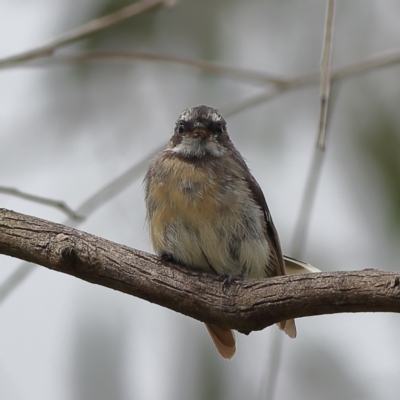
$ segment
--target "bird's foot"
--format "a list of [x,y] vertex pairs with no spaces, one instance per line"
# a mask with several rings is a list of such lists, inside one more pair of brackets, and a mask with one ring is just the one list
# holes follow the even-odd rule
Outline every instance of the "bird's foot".
[[232,284],[233,282],[238,281],[243,281],[245,277],[245,275],[246,274],[242,273],[238,275],[232,275],[226,274],[220,275],[220,279],[222,282],[223,287],[225,288]]

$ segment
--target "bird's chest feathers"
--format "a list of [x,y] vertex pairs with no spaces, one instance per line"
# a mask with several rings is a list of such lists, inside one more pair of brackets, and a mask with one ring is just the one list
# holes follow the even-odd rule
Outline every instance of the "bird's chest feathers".
[[166,159],[162,164],[158,175],[154,181],[152,187],[152,196],[158,200],[158,204],[157,208],[163,216],[169,220],[179,218],[190,222],[199,218],[213,219],[219,216],[221,211],[221,207],[227,207],[226,200],[221,193],[221,183],[217,178],[215,171],[208,166],[200,166],[177,159]]

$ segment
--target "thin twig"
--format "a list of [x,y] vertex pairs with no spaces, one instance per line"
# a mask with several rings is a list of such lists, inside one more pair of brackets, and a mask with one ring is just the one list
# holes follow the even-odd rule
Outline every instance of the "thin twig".
[[[286,78],[281,78],[282,84],[278,85],[273,88],[262,93],[251,96],[247,99],[238,102],[229,106],[225,107],[225,114],[229,116],[267,102],[288,91],[300,89],[306,86],[316,84],[320,81],[321,73],[312,73],[303,75],[292,79]],[[356,63],[334,69],[331,74],[331,88],[334,83],[347,78],[374,70],[400,64],[400,50],[394,51],[375,56]]]
[[[133,166],[92,195],[77,208],[77,214],[82,215],[86,218],[96,210],[114,197],[120,193],[141,176],[142,176],[152,157],[161,151],[161,147],[159,147],[141,161],[133,165]],[[37,265],[28,263],[25,262],[14,271],[8,278],[4,280],[0,286],[0,303],[4,301],[27,277],[32,272],[36,269]],[[78,227],[81,221],[76,219],[68,218],[63,224]]]
[[[295,225],[291,247],[291,256],[302,259],[306,244],[311,218],[317,191],[321,176],[322,170],[326,156],[326,153],[315,147],[311,164],[310,165],[302,197],[301,203],[297,220]],[[327,125],[326,129],[328,130],[332,115],[333,109],[337,99],[340,87],[339,82],[334,82],[331,87],[331,92],[329,105],[327,115]]]
[[[196,68],[205,72],[216,73],[223,75],[227,75],[232,78],[248,80],[255,83],[264,84],[274,84],[281,91],[291,90],[310,85],[320,83],[321,79],[321,72],[317,72],[309,73],[292,78],[288,77],[283,77],[259,71],[250,70],[222,65],[218,63],[181,57],[176,56],[142,52],[100,51],[102,52],[84,52],[76,54],[62,55],[44,55],[40,60],[34,59],[33,60],[27,59],[15,64],[5,65],[0,67],[7,68],[18,66],[39,67],[62,64],[82,62],[104,62],[121,61],[121,60],[133,62],[138,61],[167,62]],[[358,75],[377,69],[384,68],[400,64],[400,50],[396,49],[391,51],[385,52],[360,61],[343,66],[333,68],[330,75],[332,81],[348,78],[354,75]]]
[[19,190],[15,188],[7,187],[0,187],[0,193],[2,193],[10,195],[32,201],[38,203],[54,207],[58,209],[68,215],[68,217],[75,221],[80,221],[84,220],[84,217],[70,208],[65,202],[51,199],[39,196],[26,193]]
[[321,100],[318,138],[317,145],[314,151],[312,162],[308,173],[298,217],[295,225],[292,242],[292,250],[291,254],[295,257],[301,258],[304,251],[313,208],[325,158],[326,135],[329,121],[332,112],[331,87],[331,79],[330,68],[331,62],[332,40],[335,0],[328,0],[327,9],[325,31],[325,35],[322,53],[321,70]]
[[174,2],[170,0],[143,0],[102,17],[92,20],[73,30],[64,34],[58,38],[45,45],[36,48],[7,58],[0,59],[0,68],[15,64],[51,55],[58,49],[72,43],[80,40],[106,29],[134,16],[154,8],[161,5],[172,5]]
[[298,216],[294,229],[290,255],[294,257],[302,259],[304,251],[309,229],[309,227],[317,190],[321,175],[323,164],[325,157],[325,153],[320,151],[319,149],[315,149],[312,162],[309,169],[301,203]]
[[321,103],[320,107],[319,130],[317,144],[318,148],[322,151],[325,149],[326,135],[327,117],[330,94],[331,78],[331,60],[333,37],[333,28],[335,5],[335,0],[328,0],[327,6],[325,30],[324,40],[321,63],[321,80],[320,99]]
[[273,84],[279,86],[288,84],[287,80],[276,75],[253,70],[234,67],[223,65],[219,63],[182,57],[172,55],[168,55],[145,52],[132,51],[128,52],[120,51],[102,51],[98,52],[84,52],[76,54],[62,55],[53,56],[28,64],[33,66],[40,65],[75,63],[84,63],[101,61],[104,62],[119,62],[123,61],[128,62],[140,61],[159,62],[163,62],[175,64],[197,68],[204,72],[217,74],[253,82],[258,84],[262,83],[267,84]]
[[239,101],[234,104],[223,107],[221,110],[226,117],[232,116],[239,113],[249,109],[258,105],[266,103],[285,91],[286,86],[284,87],[277,88],[274,90],[269,90],[264,93],[259,94],[251,96],[247,99]]
[[10,294],[14,292],[17,287],[24,281],[28,278],[28,276],[38,268],[38,265],[27,262],[23,262],[20,266],[11,273],[2,283],[0,287],[0,304],[7,299]]
[[[107,202],[119,194],[140,177],[143,176],[153,157],[163,150],[166,144],[156,147],[147,157],[145,157],[140,161],[136,163],[126,171],[106,185],[97,192],[92,195],[78,207],[77,211],[86,217],[91,214]],[[73,221],[66,221],[65,224],[70,225]]]
[[398,49],[393,50],[378,54],[364,60],[350,64],[346,66],[334,68],[331,75],[331,80],[336,80],[346,78],[353,75],[359,75],[362,73],[368,72],[373,70],[387,67],[400,64],[400,50]]

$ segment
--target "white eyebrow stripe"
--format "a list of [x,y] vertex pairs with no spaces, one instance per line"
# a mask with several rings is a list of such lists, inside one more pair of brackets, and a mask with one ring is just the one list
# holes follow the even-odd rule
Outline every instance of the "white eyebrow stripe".
[[220,115],[216,112],[212,111],[208,114],[208,118],[210,118],[215,122],[217,122],[221,120],[222,119],[221,115]]
[[190,116],[192,112],[192,110],[194,109],[190,108],[186,110],[181,114],[181,115],[179,119],[184,121],[186,122],[190,120]]
[[199,106],[197,107],[192,107],[185,110],[182,113],[178,120],[184,121],[187,122],[191,120],[192,119],[196,119],[204,115],[206,119],[210,119],[214,122],[218,122],[224,119],[222,117],[217,110],[210,107],[208,107],[207,114],[199,114],[197,110],[203,108]]

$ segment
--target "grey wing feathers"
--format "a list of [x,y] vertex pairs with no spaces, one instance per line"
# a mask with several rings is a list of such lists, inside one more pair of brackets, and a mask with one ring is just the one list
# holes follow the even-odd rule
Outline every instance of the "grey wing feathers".
[[[253,197],[256,202],[261,208],[264,214],[266,229],[266,238],[270,246],[271,253],[269,263],[267,267],[267,276],[280,275],[285,275],[285,266],[284,262],[278,234],[274,225],[263,193],[259,185],[250,172],[245,162],[240,154],[232,144],[232,152],[235,159],[241,166],[245,174],[245,178],[253,195]],[[272,270],[272,274],[268,272]]]
[[270,213],[263,193],[260,187],[254,178],[249,171],[249,176],[248,181],[253,194],[255,200],[259,204],[263,211],[266,224],[266,237],[271,249],[270,261],[268,270],[274,270],[276,275],[285,275],[285,266],[279,238],[277,231],[275,227]]

